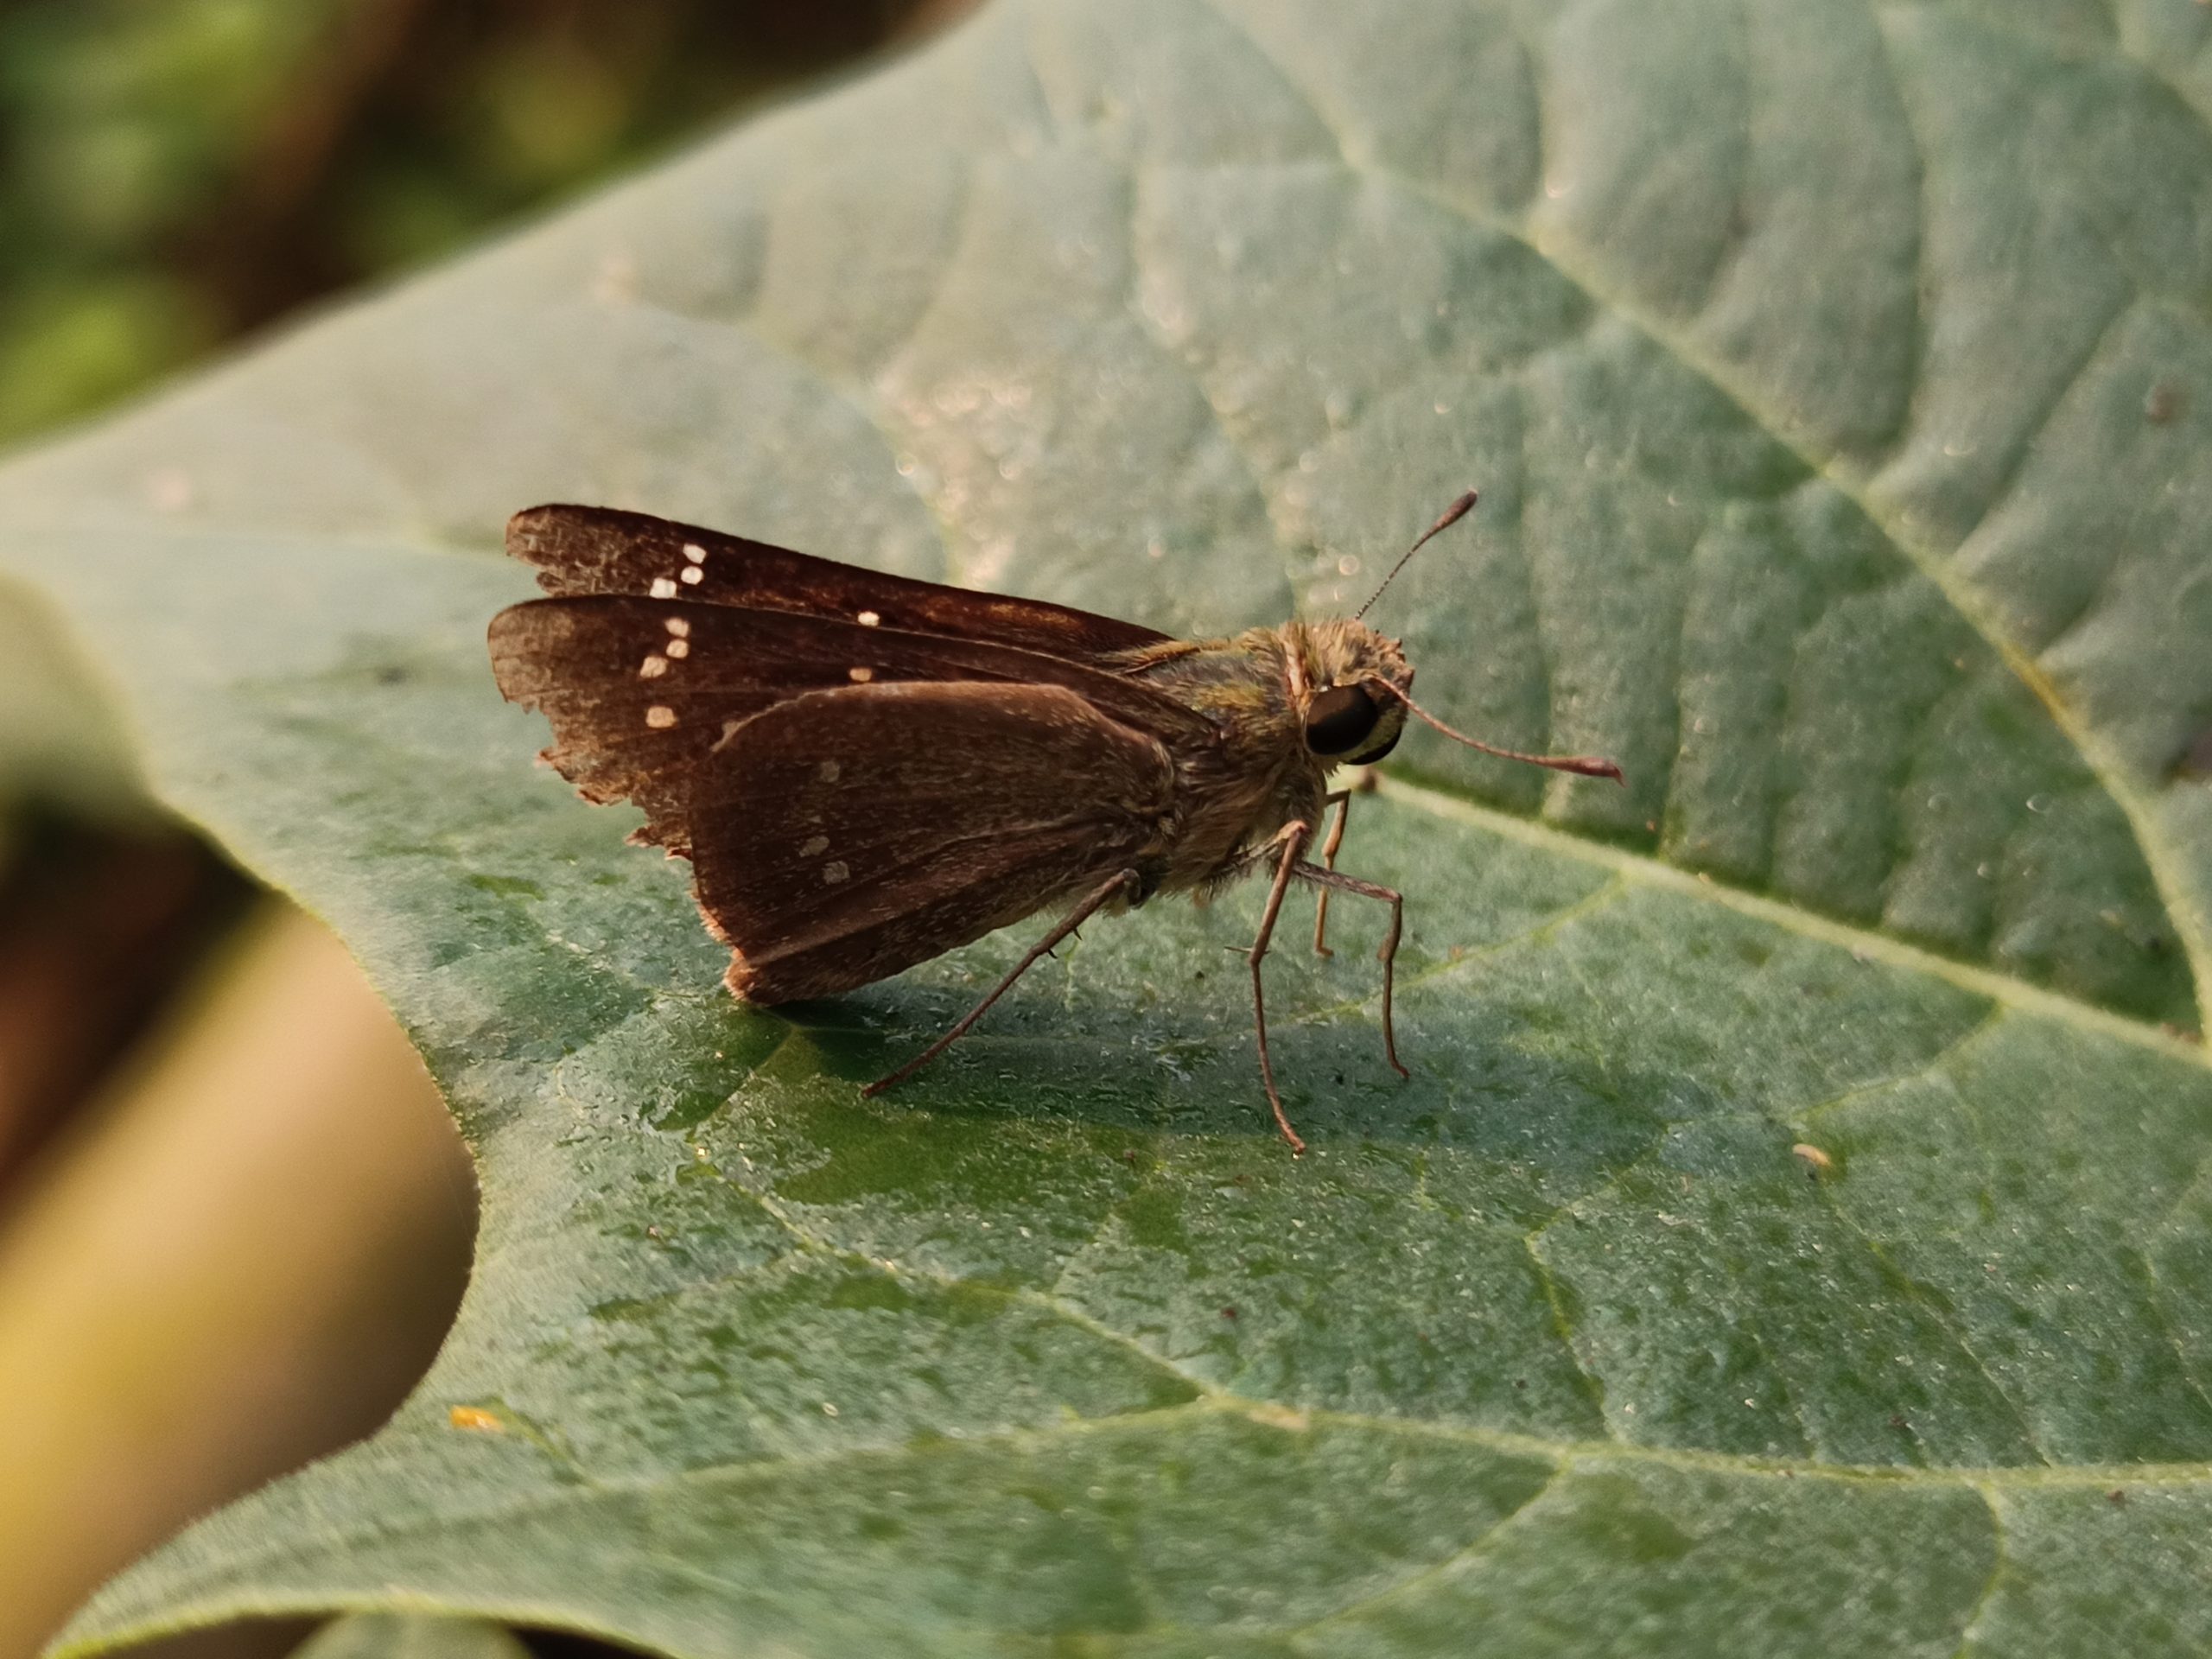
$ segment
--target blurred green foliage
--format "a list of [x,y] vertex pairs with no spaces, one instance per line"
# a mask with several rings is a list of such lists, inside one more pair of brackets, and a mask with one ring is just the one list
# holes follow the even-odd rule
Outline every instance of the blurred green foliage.
[[770,0],[629,0],[596,6],[581,0],[0,0],[0,443],[85,413],[303,302],[443,253],[497,221],[637,161],[777,86],[866,52],[944,7],[903,0],[838,0],[800,7]]

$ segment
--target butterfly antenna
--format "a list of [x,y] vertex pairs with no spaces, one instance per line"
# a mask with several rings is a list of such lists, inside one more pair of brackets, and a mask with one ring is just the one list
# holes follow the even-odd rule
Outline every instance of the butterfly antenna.
[[1625,778],[1617,763],[1605,757],[1583,755],[1550,756],[1519,752],[1493,746],[1457,731],[1421,708],[1406,691],[1386,680],[1377,679],[1365,683],[1376,685],[1400,699],[1412,714],[1451,740],[1488,754],[1548,768],[1592,777],[1608,778],[1625,786]]
[[1410,546],[1352,619],[1360,620],[1419,549],[1433,537],[1458,521],[1476,505],[1479,496],[1477,491],[1469,490],[1458,498]]

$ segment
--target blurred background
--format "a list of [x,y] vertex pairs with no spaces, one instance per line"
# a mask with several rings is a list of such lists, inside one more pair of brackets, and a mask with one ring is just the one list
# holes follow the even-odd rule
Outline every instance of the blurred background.
[[434,260],[502,224],[644,161],[753,102],[909,41],[966,7],[941,0],[0,0],[0,443],[93,410],[310,301]]
[[[92,683],[35,597],[0,583],[0,1659],[34,1653],[99,1581],[205,1510],[375,1428],[430,1361],[464,1290],[475,1214],[468,1157],[414,1054],[334,938],[145,802],[124,740],[79,689]],[[328,296],[397,276],[666,151],[764,100],[895,51],[955,19],[972,0],[0,0],[0,456],[87,418]],[[177,1642],[197,1654],[283,1653],[311,1631],[273,1623]],[[540,1652],[577,1648],[569,1638],[531,1637]]]

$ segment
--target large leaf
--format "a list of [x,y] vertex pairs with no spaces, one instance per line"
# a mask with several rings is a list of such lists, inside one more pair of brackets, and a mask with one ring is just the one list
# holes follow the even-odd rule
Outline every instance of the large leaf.
[[[415,1400],[378,1438],[210,1519],[104,1592],[66,1637],[71,1652],[255,1611],[403,1606],[569,1625],[678,1653],[1107,1652],[2186,1653],[2211,1639],[2212,1075],[2189,1030],[2212,961],[2212,13],[2188,0],[2039,4],[1001,4],[916,61],[756,126],[464,266],[338,316],[6,476],[6,556],[61,603],[125,698],[165,797],[340,925],[429,1053],[482,1161],[480,1271],[451,1343]],[[1270,967],[1292,1108],[1315,1152],[1294,1163],[1264,1120],[1237,964],[1255,896],[1093,927],[932,1073],[879,1103],[855,1085],[922,1042],[1020,948],[1004,937],[822,1010],[771,1015],[728,1003],[683,879],[526,760],[543,730],[493,693],[481,629],[528,582],[494,552],[505,512],[545,497],[637,505],[876,563],[1214,630],[1355,602],[1385,555],[1468,481],[1484,505],[1385,600],[1434,706],[1499,740],[1615,753],[1630,790],[1517,772],[1416,739],[1399,783],[1357,810],[1344,864],[1411,894],[1400,1084],[1378,1053],[1372,917],[1345,912],[1335,962],[1286,948]]]

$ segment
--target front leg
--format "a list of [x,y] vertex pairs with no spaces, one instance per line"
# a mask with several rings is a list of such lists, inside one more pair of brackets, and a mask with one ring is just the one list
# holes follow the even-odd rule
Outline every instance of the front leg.
[[1278,866],[1256,937],[1248,954],[1254,996],[1258,1055],[1264,1086],[1279,1129],[1295,1155],[1302,1155],[1306,1146],[1289,1123],[1273,1073],[1267,1036],[1262,967],[1288,887],[1311,836],[1311,824],[1296,819],[1284,826],[1268,845],[1280,848]]
[[[1346,789],[1332,792],[1324,798],[1324,810],[1332,804],[1337,807],[1337,815],[1323,848],[1322,866],[1333,873],[1336,859],[1344,836],[1348,819],[1349,802],[1355,790]],[[1317,955],[1325,958],[1334,954],[1325,944],[1325,938],[1330,889],[1324,886],[1319,894],[1313,937],[1313,951]]]
[[1383,969],[1382,1022],[1388,1062],[1403,1078],[1411,1076],[1400,1061],[1395,1050],[1393,1014],[1395,957],[1402,935],[1403,897],[1397,891],[1311,863],[1301,862],[1289,868],[1291,875],[1321,890],[1324,902],[1330,890],[1338,890],[1385,902],[1390,906],[1390,921],[1377,955]]

